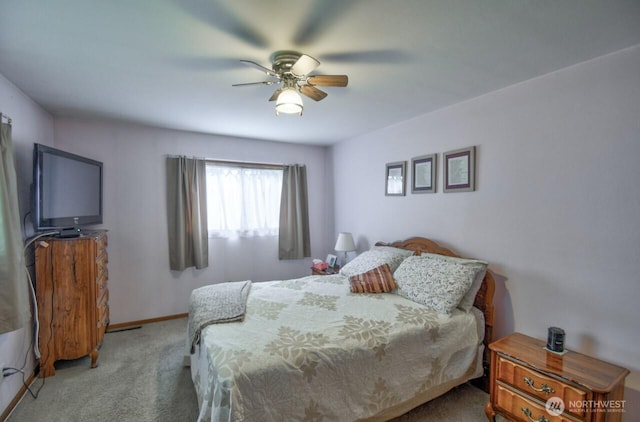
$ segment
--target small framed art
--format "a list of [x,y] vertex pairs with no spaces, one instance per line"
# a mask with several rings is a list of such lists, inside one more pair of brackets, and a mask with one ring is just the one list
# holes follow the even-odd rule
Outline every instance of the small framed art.
[[443,153],[444,192],[466,192],[475,190],[475,146],[454,150]]
[[329,267],[334,268],[336,265],[337,260],[337,256],[332,254],[328,254],[326,260],[327,263]]
[[385,195],[390,196],[405,196],[405,176],[406,164],[405,160],[400,162],[386,163],[385,184]]
[[436,172],[437,154],[430,154],[412,158],[412,187],[411,189],[412,193],[432,193],[436,192]]

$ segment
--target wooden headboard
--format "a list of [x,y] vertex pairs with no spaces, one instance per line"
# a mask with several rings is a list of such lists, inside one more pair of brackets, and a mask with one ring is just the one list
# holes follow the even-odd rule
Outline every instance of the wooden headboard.
[[[490,362],[489,350],[488,346],[492,341],[492,337],[494,322],[494,313],[493,300],[495,288],[495,281],[488,270],[482,284],[475,298],[474,306],[480,310],[484,315],[485,322],[484,353],[483,360],[484,372],[484,376],[479,385],[488,391],[488,378]],[[413,251],[417,255],[424,253],[429,253],[455,257],[461,256],[429,239],[422,237],[412,237],[405,240],[390,243],[378,242],[375,246],[390,246]]]

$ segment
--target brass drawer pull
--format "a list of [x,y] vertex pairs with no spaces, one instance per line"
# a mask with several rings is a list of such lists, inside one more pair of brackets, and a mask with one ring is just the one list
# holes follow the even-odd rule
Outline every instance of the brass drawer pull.
[[535,422],[549,422],[549,420],[543,416],[542,415],[537,418],[539,419],[535,419],[532,417],[532,413],[528,408],[522,407],[521,409],[524,414],[530,421]]
[[535,382],[530,378],[526,377],[523,377],[523,380],[529,387],[535,391],[539,392],[543,392],[549,394],[554,393],[555,391],[551,386],[550,388],[547,384],[543,384],[542,383],[541,388],[537,388],[534,386]]

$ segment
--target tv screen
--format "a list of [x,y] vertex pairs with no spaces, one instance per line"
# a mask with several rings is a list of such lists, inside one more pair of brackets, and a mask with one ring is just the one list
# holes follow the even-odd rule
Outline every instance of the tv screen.
[[91,159],[36,143],[34,149],[34,207],[33,211],[34,229],[38,231],[51,229],[62,230],[67,230],[71,229],[70,233],[79,232],[81,227],[102,223],[102,163]]

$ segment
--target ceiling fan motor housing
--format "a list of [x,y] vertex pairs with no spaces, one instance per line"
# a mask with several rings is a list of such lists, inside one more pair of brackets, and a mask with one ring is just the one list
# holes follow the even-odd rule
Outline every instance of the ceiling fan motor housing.
[[282,50],[283,51],[278,51],[272,54],[271,60],[273,64],[273,69],[276,73],[281,74],[290,73],[293,66],[303,54],[294,51]]

